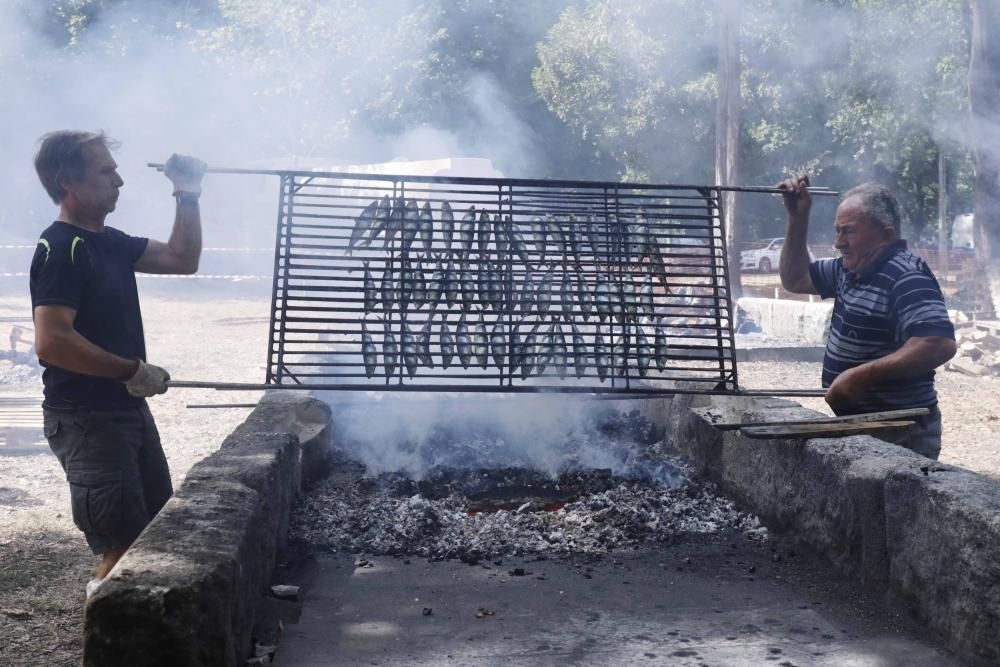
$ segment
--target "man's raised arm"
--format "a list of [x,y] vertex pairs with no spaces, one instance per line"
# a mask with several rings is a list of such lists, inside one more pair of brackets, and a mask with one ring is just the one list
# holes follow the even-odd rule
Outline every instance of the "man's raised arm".
[[202,245],[201,221],[198,200],[201,193],[201,180],[206,168],[205,163],[195,158],[174,154],[166,163],[164,173],[173,184],[176,203],[175,220],[169,240],[165,243],[150,239],[144,253],[135,264],[135,270],[145,273],[190,275],[197,271]]
[[809,217],[811,206],[811,196],[808,190],[809,180],[807,175],[801,175],[781,183],[777,186],[783,190],[783,197],[788,219],[786,234],[781,253],[779,271],[783,288],[791,293],[814,294],[819,293],[813,284],[809,270],[810,259],[807,244]]

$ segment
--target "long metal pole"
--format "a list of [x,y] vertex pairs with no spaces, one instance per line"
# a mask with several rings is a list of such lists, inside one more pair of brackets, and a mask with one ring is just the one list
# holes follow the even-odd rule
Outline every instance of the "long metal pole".
[[[356,390],[380,391],[377,387],[361,387],[355,384],[265,384],[170,380],[166,385],[172,389],[212,389],[220,391],[266,391],[270,390],[321,391]],[[673,389],[648,389],[633,387],[628,391],[645,395],[667,396],[677,394],[765,396],[787,396],[820,397],[826,394],[826,389],[766,389],[744,390],[736,392],[723,390]],[[497,389],[493,386],[473,387],[461,385],[440,385],[430,388],[423,386],[414,387],[403,385],[393,390],[401,390],[430,393],[434,392],[451,391],[466,393],[496,393]],[[607,394],[595,390],[591,387],[564,387],[556,391],[527,386],[518,388],[521,393],[550,393]]]
[[[209,167],[205,173],[228,174],[288,176],[315,178],[335,178],[391,181],[395,179],[394,175],[347,172],[251,169],[223,167]],[[783,190],[772,186],[737,186],[674,184],[642,184],[641,189],[694,189],[707,187],[723,191],[781,194]],[[568,180],[518,179],[503,179],[514,185],[547,185],[563,187],[583,186],[589,187],[604,185],[604,182]],[[433,182],[457,184],[495,184],[496,179],[487,179],[470,177],[406,176],[407,180],[415,182]],[[819,196],[837,196],[841,194],[826,187],[815,186],[807,188],[811,194]],[[163,171],[164,163],[147,163],[148,167]],[[605,185],[616,187],[623,184],[609,182]],[[635,189],[635,183],[628,186]]]

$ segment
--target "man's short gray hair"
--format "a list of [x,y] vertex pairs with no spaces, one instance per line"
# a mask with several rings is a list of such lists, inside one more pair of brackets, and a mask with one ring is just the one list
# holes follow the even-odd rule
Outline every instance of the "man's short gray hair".
[[901,236],[901,219],[900,206],[898,200],[886,186],[873,182],[867,182],[853,188],[844,195],[844,201],[852,197],[858,197],[867,216],[876,224],[882,227],[891,227],[895,230],[897,237]]
[[99,143],[110,149],[117,147],[118,142],[110,138],[102,131],[95,132],[72,130],[61,130],[46,134],[39,140],[40,146],[35,158],[36,171],[43,186],[55,204],[60,204],[66,193],[59,181],[59,176],[64,176],[71,181],[78,181],[83,178],[86,168],[86,159],[83,152],[84,146],[91,143]]

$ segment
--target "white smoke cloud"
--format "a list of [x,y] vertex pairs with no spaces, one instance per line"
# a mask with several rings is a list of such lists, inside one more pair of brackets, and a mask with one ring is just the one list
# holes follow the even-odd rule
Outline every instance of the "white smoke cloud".
[[[671,469],[656,464],[648,448],[658,436],[657,428],[637,415],[628,416],[619,411],[621,403],[583,399],[573,396],[541,393],[529,396],[491,395],[367,394],[364,401],[346,402],[342,396],[326,395],[333,409],[337,446],[361,463],[374,475],[390,472],[402,472],[414,479],[421,479],[437,468],[479,469],[520,466],[554,476],[570,468],[610,468],[615,474],[627,476],[646,475],[668,484],[675,482]],[[610,426],[644,426],[640,429],[606,429]]]
[[[0,117],[6,159],[0,166],[0,219],[6,231],[31,241],[52,220],[55,210],[38,183],[31,162],[40,135],[58,128],[103,129],[123,143],[115,155],[125,182],[118,209],[107,222],[134,234],[165,238],[173,219],[169,183],[145,164],[164,161],[172,152],[193,154],[219,166],[292,167],[304,160],[313,166],[375,163],[401,156],[413,159],[468,156],[488,158],[507,174],[528,169],[534,152],[530,131],[505,102],[498,83],[482,76],[472,81],[470,97],[456,95],[455,103],[461,110],[459,127],[442,127],[426,120],[402,132],[377,134],[365,123],[366,103],[392,91],[390,79],[433,47],[433,31],[394,22],[419,6],[412,0],[385,2],[386,11],[350,18],[334,5],[316,4],[311,16],[278,15],[274,21],[310,21],[305,27],[338,21],[338,29],[357,32],[356,41],[318,44],[304,33],[297,44],[282,43],[280,31],[261,26],[241,26],[257,40],[255,51],[241,51],[238,35],[225,54],[207,46],[229,37],[206,30],[183,32],[170,40],[155,32],[157,7],[127,2],[105,10],[71,53],[58,49],[30,18],[39,9],[24,2],[0,2],[0,88],[5,92]],[[209,176],[203,199],[206,246],[260,245],[261,234],[273,229],[276,187],[263,189],[234,177]],[[379,35],[385,36],[374,53],[370,43]],[[272,53],[272,58],[251,58],[260,53]]]

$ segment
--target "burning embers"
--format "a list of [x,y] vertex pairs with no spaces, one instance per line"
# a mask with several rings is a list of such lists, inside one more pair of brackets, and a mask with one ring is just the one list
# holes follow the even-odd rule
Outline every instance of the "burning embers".
[[609,403],[540,396],[529,401],[407,400],[397,397],[360,411],[334,411],[339,424],[338,441],[344,456],[360,463],[344,461],[337,473],[300,501],[292,520],[292,535],[322,549],[374,555],[412,555],[434,559],[458,558],[468,562],[525,554],[599,553],[682,538],[687,535],[760,530],[755,518],[741,512],[709,486],[693,481],[683,465],[653,454],[664,433],[637,410],[626,411]]
[[761,530],[755,518],[739,511],[710,487],[688,481],[671,489],[649,478],[629,479],[612,475],[608,470],[582,470],[565,472],[554,479],[525,469],[511,468],[476,471],[440,470],[420,482],[395,474],[384,474],[377,478],[361,477],[360,465],[353,480],[330,479],[302,501],[293,519],[292,534],[318,547],[338,551],[382,555],[412,555],[434,559],[457,558],[470,563],[504,556],[545,553],[599,553],[638,546],[643,543],[670,541],[689,534],[708,534],[731,530],[750,531]]

